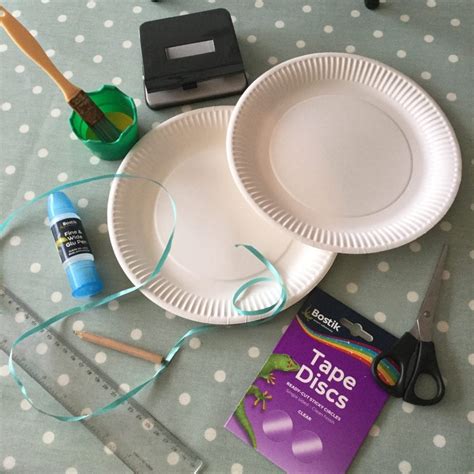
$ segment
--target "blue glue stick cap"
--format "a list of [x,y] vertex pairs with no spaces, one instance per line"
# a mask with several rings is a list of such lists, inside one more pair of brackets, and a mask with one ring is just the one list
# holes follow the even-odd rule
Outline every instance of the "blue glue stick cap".
[[77,214],[73,204],[64,192],[54,192],[48,198],[48,216],[52,233],[71,288],[73,297],[78,298],[93,296],[103,290],[103,284],[98,274],[92,252],[80,218]]

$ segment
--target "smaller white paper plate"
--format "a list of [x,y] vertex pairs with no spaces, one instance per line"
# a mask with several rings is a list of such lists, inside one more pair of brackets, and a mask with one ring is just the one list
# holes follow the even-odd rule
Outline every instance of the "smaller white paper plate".
[[394,248],[412,241],[433,227],[449,209],[457,192],[461,176],[461,163],[459,147],[452,128],[442,111],[429,95],[412,80],[392,68],[369,58],[339,53],[320,53],[295,58],[275,67],[255,80],[238,101],[229,124],[227,144],[230,167],[239,188],[258,212],[307,244],[342,253],[371,253]]
[[[158,277],[142,291],[149,299],[170,312],[189,319],[216,324],[229,324],[242,323],[250,319],[237,313],[232,306],[232,298],[236,290],[250,279],[268,274],[263,264],[243,248],[234,248],[237,243],[251,244],[273,263],[282,275],[288,290],[288,306],[305,296],[325,275],[335,258],[335,254],[307,246],[260,217],[245,200],[233,182],[226,159],[226,132],[233,106],[200,109],[182,114],[165,122],[145,135],[129,153],[117,172],[152,178],[164,184],[176,201],[178,214],[175,238],[170,255]],[[113,249],[122,268],[134,284],[142,282],[150,275],[163,251],[172,223],[169,201],[163,191],[143,180],[122,180],[113,181],[108,204],[108,226]],[[241,307],[247,310],[256,310],[274,303],[280,295],[276,285],[263,284],[252,288],[244,294]]]

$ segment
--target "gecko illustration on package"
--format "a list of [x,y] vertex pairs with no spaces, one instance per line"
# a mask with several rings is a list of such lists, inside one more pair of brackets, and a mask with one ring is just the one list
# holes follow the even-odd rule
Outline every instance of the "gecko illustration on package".
[[[382,351],[390,348],[396,341],[395,337],[316,287],[305,302],[231,416],[226,423],[226,428],[288,473],[342,473],[346,471],[381,410],[389,395],[378,386],[371,375],[370,366],[374,357]],[[394,384],[398,378],[398,368],[388,360],[380,365],[379,373],[387,383]]]

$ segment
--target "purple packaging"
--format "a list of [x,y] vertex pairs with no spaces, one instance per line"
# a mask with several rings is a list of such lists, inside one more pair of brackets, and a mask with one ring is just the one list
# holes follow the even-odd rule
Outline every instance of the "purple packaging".
[[[389,349],[396,341],[395,337],[316,287],[311,293],[267,360],[253,383],[248,389],[224,427],[288,473],[342,473],[346,471],[389,396],[373,380],[370,370],[371,361],[381,351]],[[385,361],[379,372],[388,383],[394,383],[398,377],[397,367]]]

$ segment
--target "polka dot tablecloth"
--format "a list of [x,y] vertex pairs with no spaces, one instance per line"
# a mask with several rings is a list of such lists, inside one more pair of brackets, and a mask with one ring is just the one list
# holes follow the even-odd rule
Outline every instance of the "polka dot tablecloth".
[[[145,21],[219,7],[227,8],[231,12],[250,80],[281,61],[310,52],[341,51],[369,56],[395,67],[422,85],[445,111],[458,136],[463,156],[463,179],[457,200],[440,224],[417,241],[386,253],[339,257],[320,287],[398,336],[413,323],[442,243],[450,244],[434,337],[447,389],[446,398],[437,406],[422,409],[392,398],[373,427],[350,469],[354,473],[467,473],[474,470],[472,450],[474,414],[473,387],[474,346],[472,325],[474,306],[473,276],[474,250],[473,225],[474,197],[472,192],[474,160],[472,144],[473,4],[470,0],[386,0],[376,12],[365,9],[362,0],[168,0],[155,3],[145,0],[9,0],[2,2],[35,35],[64,74],[87,91],[112,82],[134,98],[138,108],[141,135],[191,105],[155,113],[147,108],[143,100],[138,27]],[[295,313],[295,307],[259,329],[234,328],[192,338],[162,379],[137,397],[143,405],[204,459],[209,474],[274,473],[279,469],[223,429],[223,425]],[[59,183],[117,170],[118,163],[101,161],[78,142],[71,133],[67,121],[70,111],[49,79],[21,53],[4,33],[0,30],[0,217]],[[128,471],[113,454],[114,444],[103,446],[79,424],[65,424],[38,414],[21,396],[8,373],[6,356],[0,352],[0,471],[28,473],[120,473]],[[119,383],[124,392],[151,374],[153,368],[144,362],[82,342],[71,335],[73,329],[102,333],[159,352],[166,352],[178,336],[194,325],[160,309],[138,294],[92,312],[80,315],[57,325],[60,331]],[[45,208],[38,205],[17,222],[0,242],[0,279],[45,317],[74,305],[47,226]],[[82,215],[108,292],[127,287],[128,282],[115,260],[109,243],[106,219],[107,182],[74,189],[69,193]],[[61,408],[26,377],[36,401],[51,410],[61,413]],[[64,373],[57,378],[58,390],[65,390],[75,382],[73,373]],[[26,343],[34,344],[39,358],[48,351],[48,344],[37,336]],[[162,461],[161,473],[173,473],[176,457],[172,453]],[[234,104],[236,97],[201,104]],[[93,398],[83,410],[84,414],[95,407]],[[14,319],[21,325],[25,314],[18,313]]]

